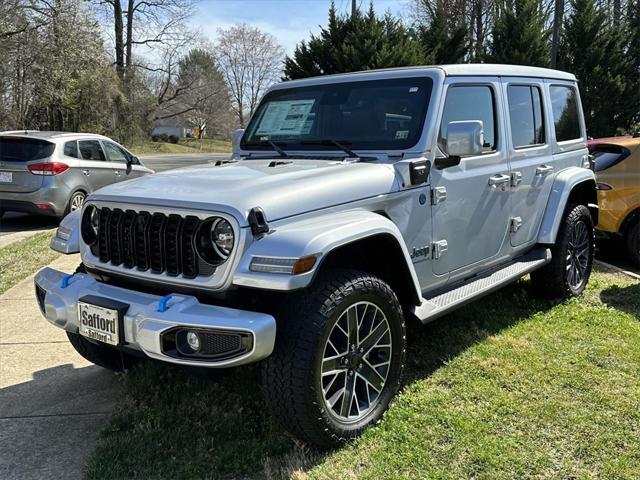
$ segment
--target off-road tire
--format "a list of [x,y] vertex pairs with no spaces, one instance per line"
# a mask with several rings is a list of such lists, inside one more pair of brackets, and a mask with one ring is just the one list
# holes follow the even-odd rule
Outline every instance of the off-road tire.
[[627,249],[631,259],[632,264],[637,268],[640,268],[640,219],[628,230],[626,237],[626,243]]
[[138,360],[135,356],[122,352],[114,348],[97,344],[88,340],[76,333],[67,332],[68,339],[77,352],[84,358],[90,362],[107,369],[116,372],[121,372],[132,368]]
[[[587,206],[573,204],[568,206],[560,227],[555,244],[551,247],[552,257],[551,262],[542,268],[531,273],[531,280],[533,288],[538,294],[547,298],[562,299],[581,294],[587,285],[591,273],[595,246],[595,236],[592,218]],[[571,248],[571,236],[574,229],[580,223],[586,225],[589,249],[586,260],[586,268],[581,282],[575,286],[570,284],[567,266],[568,258]]]
[[[398,299],[390,287],[382,280],[366,273],[352,270],[327,270],[314,282],[313,286],[288,298],[277,318],[276,344],[273,354],[262,363],[262,382],[265,399],[272,413],[289,432],[300,439],[321,448],[331,448],[360,435],[369,426],[379,421],[399,388],[405,359],[406,347],[406,333],[404,317]],[[357,302],[371,302],[384,313],[388,321],[392,347],[387,378],[380,392],[378,403],[358,421],[351,423],[342,422],[333,417],[327,410],[322,392],[321,368],[326,341],[341,314]]]

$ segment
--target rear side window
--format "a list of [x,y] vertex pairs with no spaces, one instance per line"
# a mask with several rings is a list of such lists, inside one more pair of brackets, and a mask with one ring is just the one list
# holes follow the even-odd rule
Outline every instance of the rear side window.
[[105,156],[99,141],[95,140],[84,140],[79,142],[79,149],[82,159],[87,160],[101,161],[105,161]]
[[43,159],[51,156],[55,149],[55,144],[41,140],[25,138],[6,138],[0,138],[0,161],[5,162],[25,162]]
[[542,109],[541,93],[539,88],[534,86],[526,86],[514,85],[508,87],[508,102],[512,141],[514,148],[521,148],[531,146],[545,144],[545,136]]
[[578,139],[582,138],[579,119],[578,98],[575,88],[567,86],[550,86],[550,92],[556,139],[559,142]]
[[621,162],[630,155],[630,150],[621,146],[611,145],[598,145],[593,149],[592,153],[595,158],[595,172],[603,171],[613,167]]
[[69,141],[64,144],[64,155],[69,157],[78,158],[78,151],[77,142],[75,141]]
[[495,127],[495,102],[492,89],[488,86],[454,86],[448,89],[440,130],[440,138],[442,148],[446,143],[447,131],[447,127],[450,122],[457,121],[468,121],[479,120],[483,122],[484,136],[485,143],[483,148],[487,151],[495,150],[497,141],[497,137]]

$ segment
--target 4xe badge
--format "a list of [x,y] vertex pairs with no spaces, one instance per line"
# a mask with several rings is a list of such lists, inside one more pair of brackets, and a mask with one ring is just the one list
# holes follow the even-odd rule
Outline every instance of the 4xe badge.
[[422,257],[428,257],[430,253],[430,246],[425,246],[418,248],[414,247],[410,255],[411,259],[414,259]]

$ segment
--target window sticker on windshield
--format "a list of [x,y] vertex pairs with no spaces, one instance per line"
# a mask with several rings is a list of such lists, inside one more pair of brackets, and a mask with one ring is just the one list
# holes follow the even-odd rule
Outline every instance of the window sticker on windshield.
[[395,139],[407,139],[409,134],[409,130],[398,130],[395,135]]
[[298,135],[309,133],[313,117],[310,112],[315,102],[315,99],[301,99],[303,100],[282,101],[270,102],[267,107],[261,119],[255,135]]
[[409,90],[410,93],[414,93],[418,91],[420,89],[417,87],[411,87]]

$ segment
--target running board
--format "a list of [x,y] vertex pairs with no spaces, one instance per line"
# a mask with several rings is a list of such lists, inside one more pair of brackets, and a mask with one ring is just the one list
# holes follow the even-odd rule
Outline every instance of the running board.
[[509,264],[482,276],[476,276],[462,283],[458,283],[447,288],[432,293],[422,299],[422,304],[414,310],[415,316],[423,323],[427,323],[439,317],[476,299],[491,293],[533,271],[549,263],[551,259],[551,251],[545,248],[535,250]]

